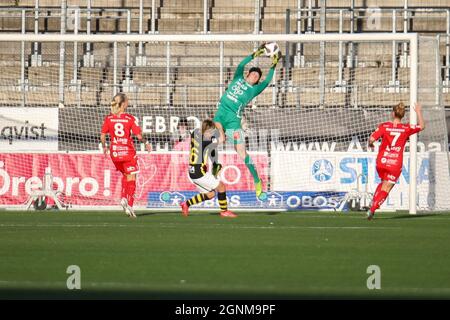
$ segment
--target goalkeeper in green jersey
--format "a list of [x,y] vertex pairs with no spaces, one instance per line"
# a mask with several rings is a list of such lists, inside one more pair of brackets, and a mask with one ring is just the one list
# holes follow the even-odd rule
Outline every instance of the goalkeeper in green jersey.
[[269,71],[265,79],[260,83],[262,73],[261,69],[257,67],[252,67],[244,77],[244,69],[247,64],[255,58],[261,56],[265,51],[265,43],[254,52],[241,61],[236,70],[232,81],[218,103],[218,109],[213,120],[220,131],[220,140],[224,142],[225,136],[233,142],[236,151],[241,159],[244,160],[245,164],[252,175],[254,180],[256,195],[258,199],[265,200],[267,196],[262,187],[262,183],[254,164],[247,152],[245,146],[245,141],[241,124],[242,116],[244,110],[248,103],[261,93],[269,84],[273,77],[275,68],[281,57],[280,51],[272,57],[272,63]]

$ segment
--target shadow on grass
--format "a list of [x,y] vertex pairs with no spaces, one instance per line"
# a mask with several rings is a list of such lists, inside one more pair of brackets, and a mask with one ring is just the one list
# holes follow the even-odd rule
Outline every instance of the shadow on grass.
[[148,211],[150,212],[136,213],[136,217],[152,216],[155,215],[160,214],[160,212],[152,212]]
[[4,288],[0,290],[0,300],[42,299],[73,300],[77,299],[92,300],[100,299],[105,300],[126,299],[141,300],[291,300],[312,299],[316,300],[351,299],[404,299],[427,298],[427,296],[419,296],[412,295],[402,296],[402,295],[359,294],[338,293],[334,294],[303,293],[293,294],[273,294],[243,293],[227,292],[229,293],[206,292],[172,292],[117,290],[95,290],[89,289],[85,290],[37,289],[26,289]]
[[[239,215],[246,216],[265,215],[279,215],[283,213],[284,212],[274,212],[276,211],[268,212],[264,212],[266,211],[260,212],[256,211],[254,212],[235,212],[239,217]],[[219,215],[219,212],[212,212],[208,214],[211,215]]]
[[435,214],[429,213],[431,214],[403,214],[386,218],[384,219],[415,219],[427,217],[441,216],[441,214]]

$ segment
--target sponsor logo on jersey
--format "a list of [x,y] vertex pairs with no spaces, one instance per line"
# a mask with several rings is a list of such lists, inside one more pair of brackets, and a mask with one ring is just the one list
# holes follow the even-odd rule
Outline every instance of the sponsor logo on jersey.
[[112,156],[113,154],[113,157],[117,157],[118,156],[117,152],[113,152]]
[[399,153],[388,153],[387,157],[392,158],[398,158],[399,157]]
[[395,181],[396,179],[396,177],[390,174],[387,175],[387,176],[389,180]]
[[399,153],[393,152],[384,152],[383,157],[388,158],[397,158],[399,157]]
[[118,156],[128,156],[128,151],[120,151],[116,153]]
[[128,143],[128,139],[126,138],[119,138],[115,137],[113,142],[115,143],[126,144]]
[[399,160],[393,159],[389,159],[386,161],[387,165],[393,165],[391,166],[397,165],[398,161]]
[[381,157],[381,163],[385,164],[387,161],[387,159],[383,157],[382,159]]
[[323,182],[329,181],[332,178],[334,169],[332,163],[329,161],[325,159],[321,159],[314,162],[312,168],[312,175],[316,181]]

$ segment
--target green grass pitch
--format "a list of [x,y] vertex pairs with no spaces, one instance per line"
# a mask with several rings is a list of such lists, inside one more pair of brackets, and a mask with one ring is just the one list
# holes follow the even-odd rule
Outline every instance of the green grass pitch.
[[[415,216],[381,213],[371,223],[360,213],[286,212],[280,213],[243,213],[236,219],[224,219],[212,213],[195,212],[186,219],[177,213],[149,212],[140,214],[135,221],[118,212],[18,212],[2,211],[0,217],[0,298],[111,298],[182,299],[248,298],[252,299],[343,298],[450,298],[450,215],[446,213]],[[65,283],[70,275],[65,272],[71,264],[81,268],[81,290],[68,290]],[[367,267],[376,264],[381,270],[381,290],[368,290],[367,285]]]

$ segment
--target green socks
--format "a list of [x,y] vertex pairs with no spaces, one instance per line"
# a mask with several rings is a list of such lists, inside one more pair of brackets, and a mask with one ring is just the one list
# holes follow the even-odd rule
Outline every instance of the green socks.
[[260,180],[259,176],[258,175],[257,171],[252,161],[252,160],[248,154],[245,159],[245,164],[252,175],[254,180],[254,183],[258,183]]

